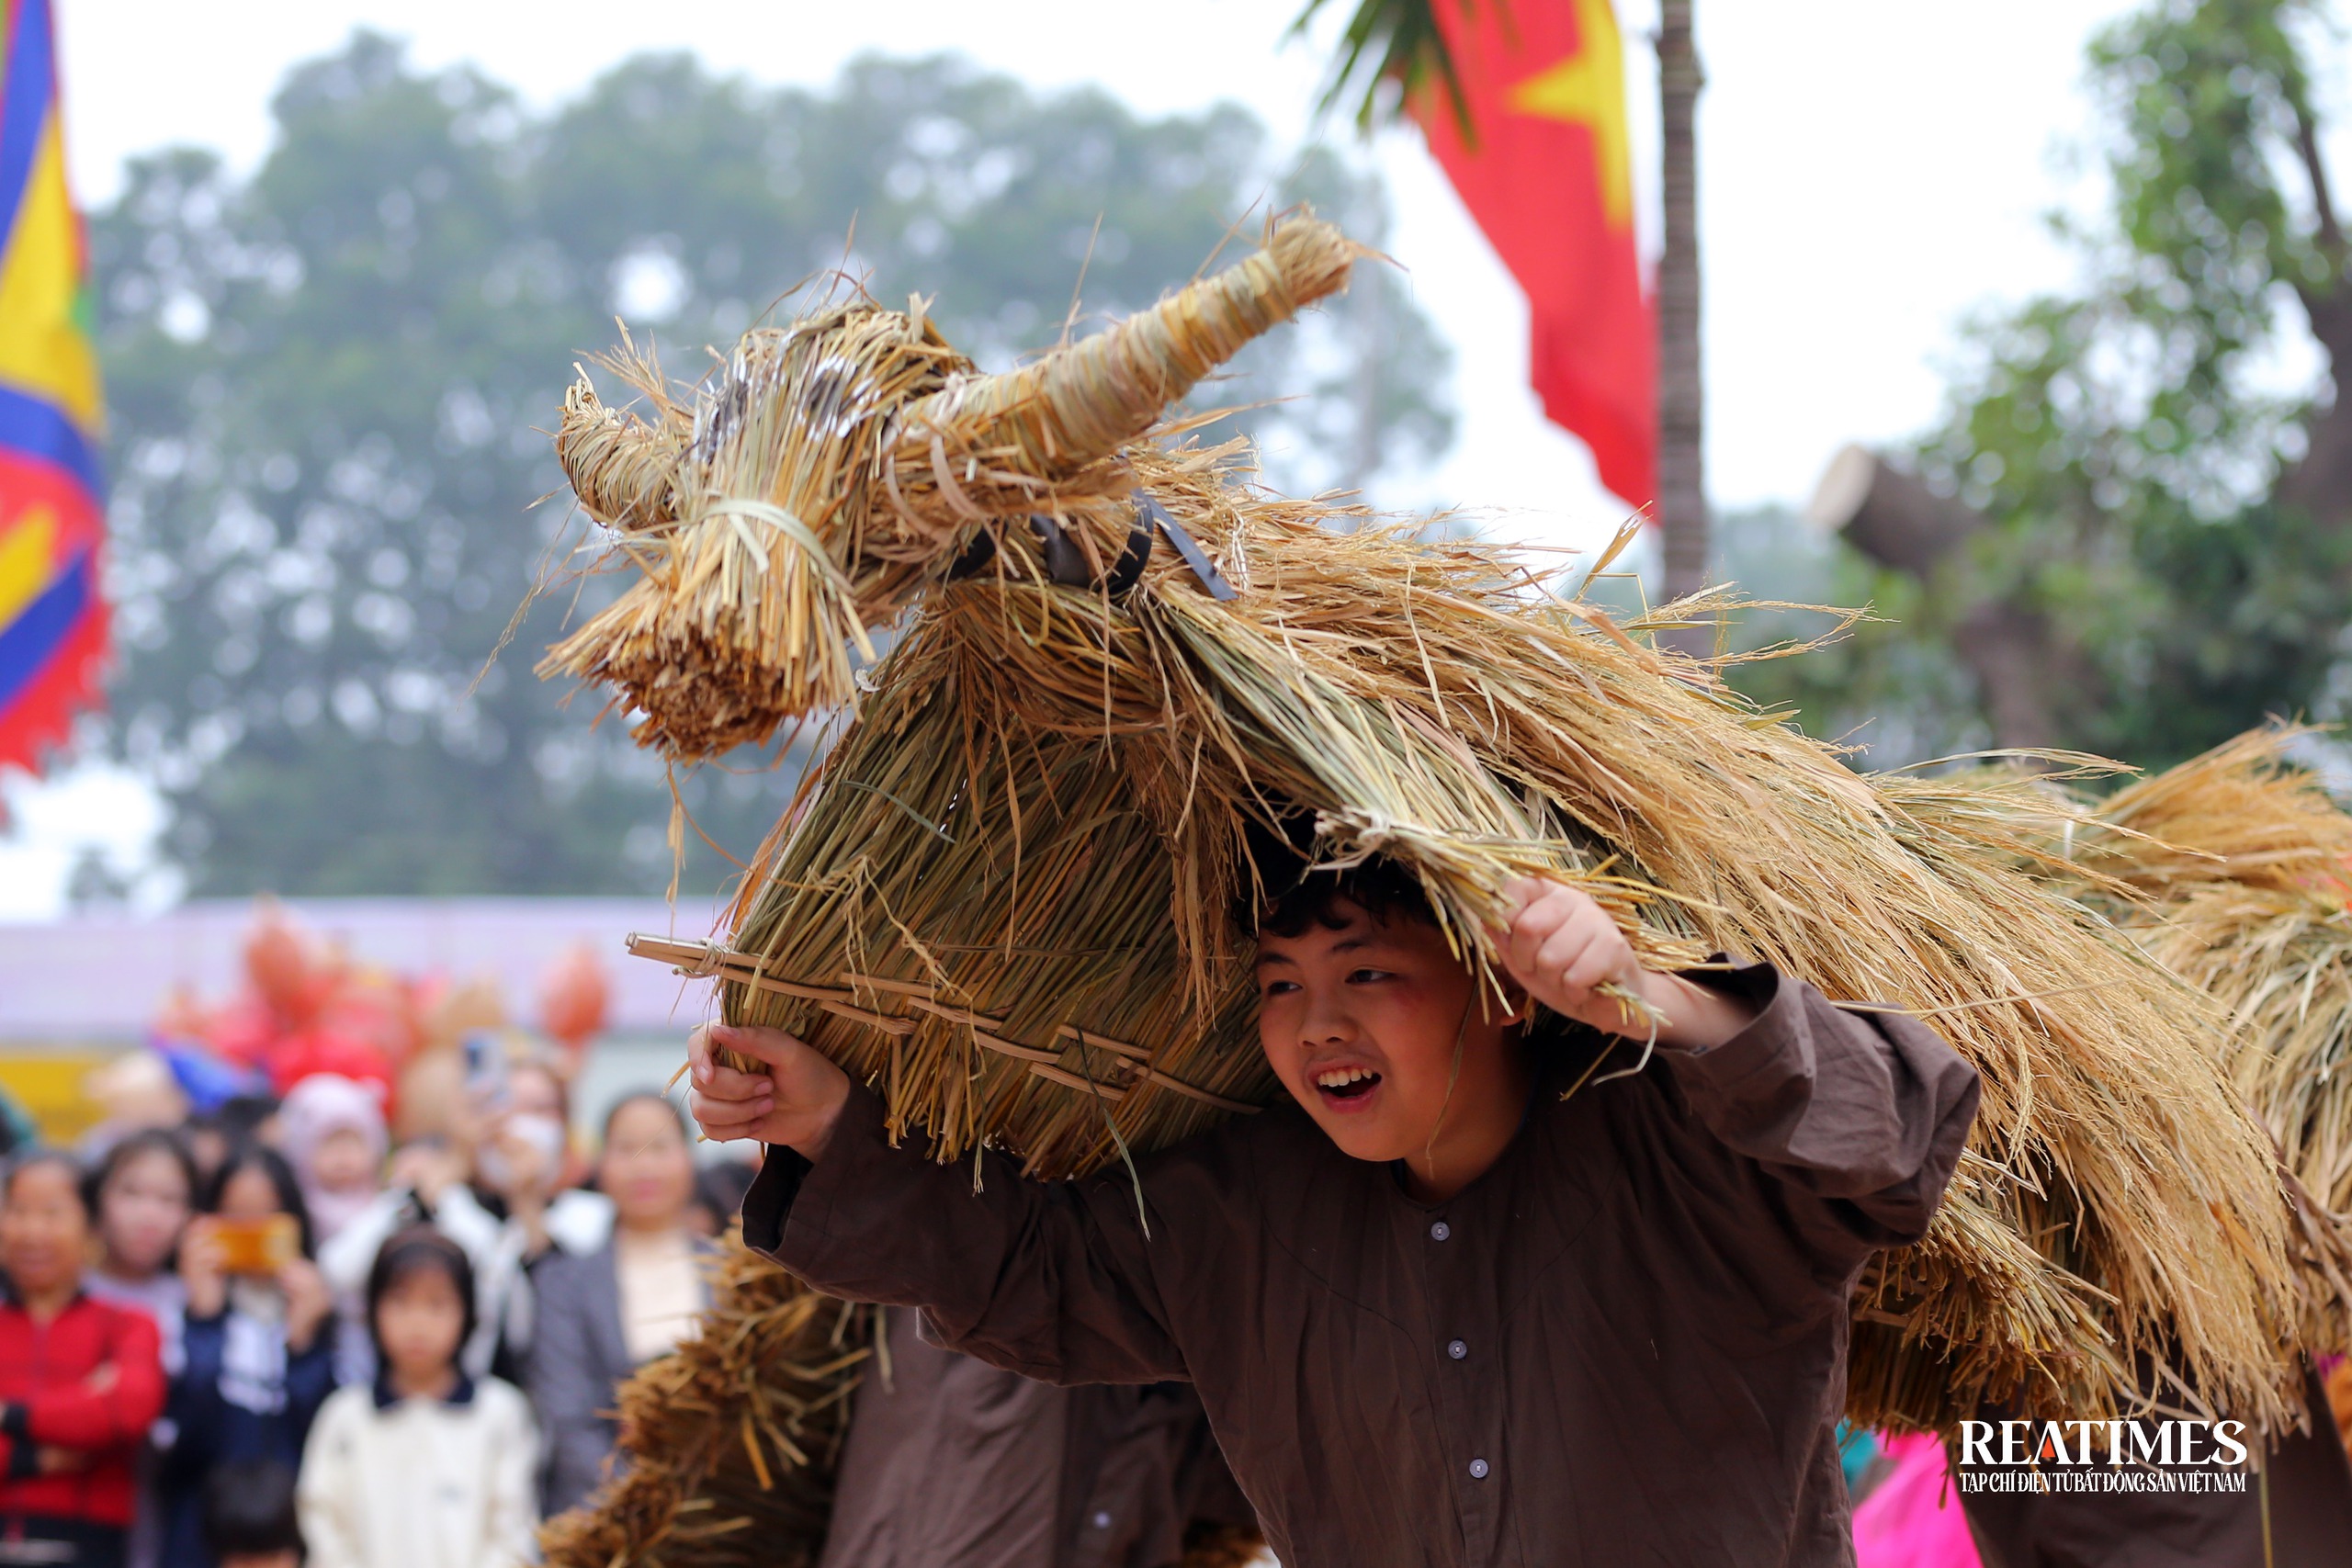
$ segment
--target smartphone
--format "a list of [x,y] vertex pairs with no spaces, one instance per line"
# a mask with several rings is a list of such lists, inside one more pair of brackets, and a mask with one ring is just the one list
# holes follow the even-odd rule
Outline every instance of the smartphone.
[[254,1218],[217,1218],[210,1231],[220,1250],[224,1273],[271,1276],[300,1256],[300,1228],[292,1214],[278,1213]]
[[474,1031],[463,1037],[461,1048],[465,1072],[464,1089],[470,1102],[480,1110],[494,1112],[504,1110],[508,1093],[506,1055],[502,1039],[490,1031]]

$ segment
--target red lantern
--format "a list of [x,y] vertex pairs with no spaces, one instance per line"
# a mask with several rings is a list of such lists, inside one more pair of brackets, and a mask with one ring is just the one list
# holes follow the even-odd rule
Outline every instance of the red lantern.
[[571,948],[544,975],[541,989],[543,1032],[575,1053],[606,1027],[610,1006],[610,983],[605,970],[590,948],[582,944]]

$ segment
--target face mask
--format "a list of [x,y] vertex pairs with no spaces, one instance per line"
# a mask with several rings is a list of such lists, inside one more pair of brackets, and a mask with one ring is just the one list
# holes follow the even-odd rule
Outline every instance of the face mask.
[[485,1183],[501,1191],[510,1190],[517,1180],[514,1161],[508,1149],[511,1144],[530,1151],[542,1187],[551,1186],[558,1174],[565,1143],[564,1127],[553,1115],[533,1112],[507,1116],[493,1137],[479,1152],[477,1162]]

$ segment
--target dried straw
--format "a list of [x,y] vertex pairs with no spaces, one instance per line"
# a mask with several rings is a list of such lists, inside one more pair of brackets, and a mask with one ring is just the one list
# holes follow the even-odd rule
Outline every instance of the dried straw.
[[625,1468],[586,1502],[542,1526],[539,1542],[548,1568],[814,1568],[832,1511],[832,1479],[854,1389],[869,1356],[873,1310],[821,1297],[730,1236],[717,1266],[714,1298],[695,1337],[641,1368],[620,1386],[617,1399]]
[[2222,1004],[2221,1059],[2230,1080],[2270,1133],[2299,1191],[2296,1258],[2304,1275],[2307,1303],[2303,1345],[2315,1352],[2352,1348],[2352,820],[2312,774],[2293,763],[2290,751],[2305,729],[2282,725],[2247,733],[2191,761],[2119,792],[2098,814],[2109,831],[2085,839],[2076,853],[2086,870],[2131,888],[2140,897],[2115,908],[2116,917],[2157,960]]
[[[1493,552],[1387,532],[1322,533],[1313,506],[1245,497],[1206,457],[1136,450],[1136,472],[1249,590],[1221,605],[1165,562],[1125,605],[1035,582],[1009,529],[1004,573],[934,593],[875,681],[876,694],[782,830],[741,907],[734,942],[768,978],[842,987],[888,1032],[811,998],[729,985],[729,1016],[796,1028],[886,1094],[894,1129],[930,1132],[949,1158],[995,1139],[1046,1177],[1088,1170],[1192,1134],[1221,1112],[1171,1083],[1244,1101],[1275,1091],[1250,1030],[1251,995],[1227,910],[1245,883],[1239,825],[1300,808],[1317,815],[1327,859],[1385,853],[1415,868],[1464,954],[1479,964],[1509,877],[1539,870],[1593,888],[1659,964],[1724,949],[1770,958],[1841,997],[1926,1009],[1987,1077],[1975,1148],[1930,1239],[1875,1271],[1858,1307],[1853,1409],[1871,1420],[1949,1421],[1988,1395],[2074,1413],[2110,1408],[2137,1351],[2177,1348],[2212,1399],[2258,1418],[2277,1409],[2286,1216],[2257,1133],[2231,1105],[2199,1037],[2200,1005],[2078,905],[2005,864],[1990,846],[2023,845],[2052,814],[1992,793],[1929,818],[1904,808],[1905,786],[1858,780],[1826,750],[1745,709],[1699,668],[1671,662],[1578,604],[1529,598],[1523,575]],[[1117,511],[1089,504],[1070,517],[1110,532]]]
[[[2177,1359],[2211,1404],[2262,1426],[2290,1420],[2289,1215],[2262,1134],[2232,1099],[2207,1046],[2208,1005],[2078,901],[2027,872],[2063,810],[2018,789],[1858,778],[1830,749],[1743,705],[1705,667],[1674,658],[1495,551],[1374,525],[1339,536],[1323,525],[1351,509],[1252,491],[1230,454],[1145,438],[1099,450],[1211,361],[1206,354],[1344,273],[1346,242],[1297,220],[1308,237],[1200,286],[1092,348],[875,423],[870,460],[762,425],[792,454],[760,471],[824,502],[825,541],[889,500],[876,530],[921,587],[852,724],[773,836],[737,908],[724,995],[729,1019],[792,1027],[884,1093],[894,1131],[926,1130],[948,1159],[1001,1143],[1046,1178],[1091,1170],[1182,1138],[1276,1090],[1254,1041],[1245,943],[1227,911],[1252,893],[1244,828],[1310,818],[1327,862],[1385,854],[1417,873],[1457,951],[1487,976],[1507,881],[1537,871],[1587,886],[1659,965],[1725,950],[1770,960],[1838,998],[1919,1010],[1981,1070],[1986,1091],[1968,1159],[1928,1240],[1883,1259],[1859,1292],[1850,1411],[1869,1422],[1947,1426],[1991,1397],[2053,1416],[2097,1417],[2130,1403],[2137,1355]],[[1220,602],[1170,549],[1156,550],[1131,593],[1054,583],[1030,516],[1044,513],[1106,575],[1136,525],[1131,489],[1151,495],[1241,592]],[[836,656],[846,635],[813,613],[793,623],[813,642],[736,664],[674,665],[696,711],[772,715],[795,696],[762,671]],[[766,590],[710,609],[714,642],[764,616]],[[978,574],[949,578],[981,533],[994,547]],[[698,733],[668,711],[648,720],[664,745]],[[956,446],[919,438],[934,416],[972,433]]]
[[786,329],[752,331],[687,405],[673,400],[655,361],[628,345],[604,364],[651,402],[651,423],[605,407],[584,371],[568,394],[554,444],[575,495],[639,575],[616,601],[549,651],[539,671],[610,686],[641,717],[637,740],[684,761],[768,740],[785,722],[854,702],[852,653],[873,659],[869,632],[894,620],[916,589],[942,573],[978,522],[1039,502],[1056,481],[1064,494],[1125,485],[1114,451],[1252,337],[1342,287],[1358,249],[1329,225],[1301,217],[1272,230],[1267,248],[1136,317],[1007,375],[978,375],[925,318],[860,303],[824,310]]

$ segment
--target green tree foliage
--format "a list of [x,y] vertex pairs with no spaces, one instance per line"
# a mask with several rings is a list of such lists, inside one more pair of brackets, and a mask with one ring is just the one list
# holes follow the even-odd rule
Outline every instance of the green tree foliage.
[[2345,254],[2318,147],[2309,71],[2325,18],[2313,0],[2161,0],[2102,30],[2089,50],[2090,80],[2105,117],[2109,204],[2095,224],[2064,225],[2090,279],[2080,292],[2036,299],[1972,328],[1946,416],[1899,459],[1939,495],[1955,498],[1990,521],[1960,558],[1923,581],[1848,557],[1822,592],[1871,597],[1884,617],[1835,654],[1755,668],[1741,678],[1758,694],[1802,705],[1815,727],[1835,731],[1903,707],[1902,740],[1875,753],[1894,761],[2002,739],[1984,717],[1985,694],[1952,679],[1954,642],[1967,611],[1990,600],[2016,609],[2048,648],[2038,666],[2060,742],[2157,767],[2273,715],[2307,711],[2323,693],[2352,604],[2352,400],[2278,390],[2282,357],[2314,344],[2339,371],[2352,347]]
[[[121,671],[113,695],[115,745],[163,785],[175,810],[169,845],[198,893],[660,890],[670,875],[668,781],[610,716],[538,683],[529,668],[572,604],[542,600],[477,688],[471,683],[565,526],[545,437],[574,361],[614,342],[617,310],[685,376],[802,283],[841,268],[887,301],[935,291],[934,313],[961,344],[996,365],[1059,338],[1083,268],[1083,330],[1186,280],[1236,225],[1243,244],[1269,208],[1307,198],[1375,244],[1386,215],[1373,178],[1322,151],[1281,165],[1257,119],[1237,106],[1146,120],[1094,90],[1045,96],[955,59],[859,60],[825,91],[763,88],[673,56],[634,59],[544,117],[474,70],[420,73],[390,40],[362,32],[339,52],[293,71],[276,100],[277,146],[248,180],[209,153],[175,148],[136,162],[121,197],[92,221],[110,401]],[[1223,385],[1293,485],[1356,484],[1448,443],[1443,348],[1394,276],[1370,267],[1349,299],[1299,331],[1269,337]],[[796,758],[757,757],[681,781],[698,826],[740,855],[775,817]],[[707,884],[726,868],[706,854],[690,874]]]

